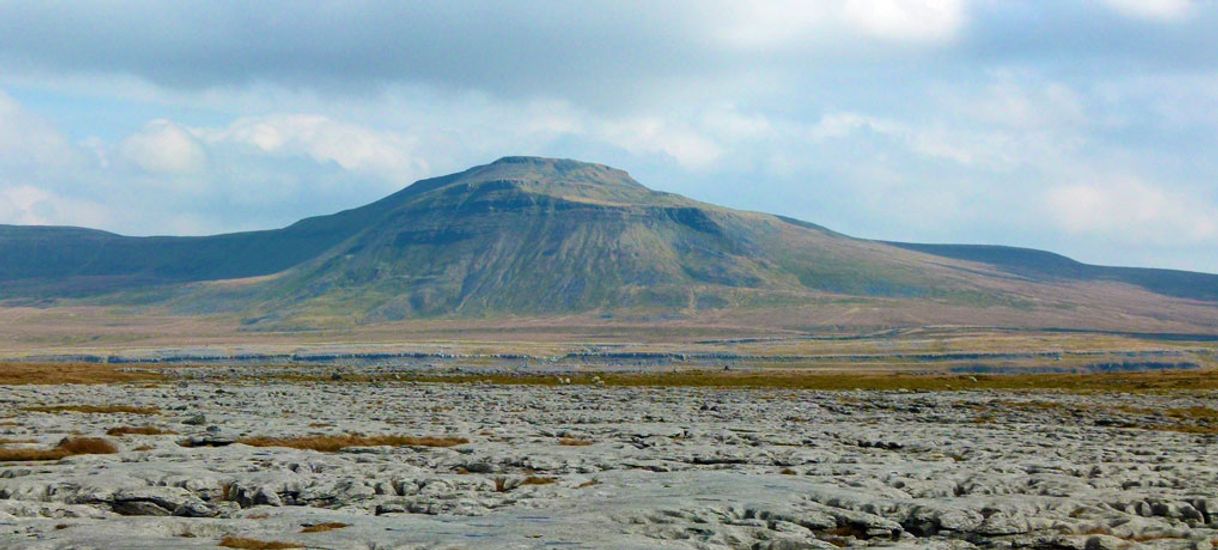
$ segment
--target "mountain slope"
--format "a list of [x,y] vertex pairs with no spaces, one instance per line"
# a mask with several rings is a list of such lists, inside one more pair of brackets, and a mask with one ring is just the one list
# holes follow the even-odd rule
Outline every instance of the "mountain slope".
[[856,239],[798,220],[719,207],[643,187],[625,172],[601,165],[556,159],[510,157],[462,172],[421,181],[368,206],[301,221],[283,229],[203,237],[127,237],[86,229],[0,226],[0,297],[12,299],[105,295],[108,302],[155,301],[185,312],[237,312],[248,324],[370,322],[442,316],[548,315],[596,311],[683,315],[704,311],[784,311],[790,324],[829,310],[824,304],[849,298],[866,300],[842,313],[849,322],[932,323],[964,318],[1031,323],[1042,310],[1055,325],[1084,323],[1091,315],[1208,327],[1207,315],[1218,310],[1218,275],[1089,266],[1050,253],[1007,248],[889,243]]
[[425,191],[405,197],[368,228],[323,255],[267,285],[260,294],[277,310],[306,300],[329,300],[335,310],[368,310],[376,317],[390,319],[447,314],[552,313],[627,307],[691,308],[736,306],[751,301],[784,301],[812,291],[892,296],[946,295],[969,290],[978,295],[986,292],[934,265],[914,267],[916,255],[792,223],[773,216],[734,211],[646,189],[622,172],[597,165],[545,159],[509,158],[449,180],[428,183]]

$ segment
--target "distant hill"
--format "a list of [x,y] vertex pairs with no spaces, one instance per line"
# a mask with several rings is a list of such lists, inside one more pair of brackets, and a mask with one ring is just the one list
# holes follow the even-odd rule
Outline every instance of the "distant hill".
[[[0,299],[10,302],[89,300],[93,303],[159,304],[185,312],[232,312],[250,325],[285,323],[377,322],[419,318],[521,316],[577,313],[679,315],[710,311],[771,311],[787,325],[814,322],[829,302],[850,315],[845,321],[885,325],[961,321],[1034,324],[1039,317],[1052,326],[1086,325],[1088,316],[1120,313],[1127,322],[1098,324],[1120,327],[1166,326],[1209,330],[1218,310],[1218,276],[1177,271],[1089,266],[1052,253],[1004,247],[889,243],[852,238],[804,221],[729,209],[646,188],[623,171],[597,164],[547,158],[509,157],[459,173],[420,181],[371,205],[304,220],[282,229],[202,237],[129,237],[80,228],[0,226]],[[841,308],[852,298],[860,305]]]
[[1077,281],[1092,282],[1110,281],[1131,284],[1159,294],[1208,301],[1218,301],[1218,275],[1164,269],[1096,266],[1082,263],[1058,254],[1032,249],[1004,246],[982,245],[926,244],[888,242],[895,246],[939,256],[989,264],[1010,273],[1045,282]]

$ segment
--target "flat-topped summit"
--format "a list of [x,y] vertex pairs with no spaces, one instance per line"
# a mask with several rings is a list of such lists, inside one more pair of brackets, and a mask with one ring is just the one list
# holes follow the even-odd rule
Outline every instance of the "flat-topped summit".
[[650,201],[664,201],[664,194],[652,192],[634,179],[625,171],[604,165],[567,159],[521,156],[509,156],[453,174],[422,180],[413,184],[385,200],[404,200],[442,189],[451,196],[510,188],[525,193],[547,195],[575,200],[601,201],[608,203],[635,204]]
[[602,164],[566,159],[529,156],[506,156],[486,165],[480,166],[467,171],[480,177],[490,176],[535,178],[573,184],[613,185],[642,186],[629,175],[626,171]]

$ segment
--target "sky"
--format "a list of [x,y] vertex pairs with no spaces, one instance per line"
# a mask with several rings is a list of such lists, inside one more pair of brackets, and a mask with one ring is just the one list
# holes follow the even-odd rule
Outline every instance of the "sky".
[[1003,244],[1052,250],[1091,263],[1218,271],[1218,6],[1214,0],[1109,0],[1022,2],[1003,0],[664,0],[344,2],[0,1],[0,223],[89,226],[132,235],[201,234],[268,228],[370,202],[425,177],[447,174],[510,155],[540,155],[598,162],[625,169],[646,186],[718,204],[797,217],[858,237],[908,241]]

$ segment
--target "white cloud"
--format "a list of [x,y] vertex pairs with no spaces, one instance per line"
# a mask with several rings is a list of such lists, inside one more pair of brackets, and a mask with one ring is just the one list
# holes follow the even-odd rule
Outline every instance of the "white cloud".
[[953,39],[966,22],[966,6],[964,0],[847,0],[825,1],[790,0],[758,0],[746,2],[731,1],[702,8],[714,13],[721,37],[728,45],[748,49],[775,49],[795,44],[851,35],[887,41],[906,42],[937,42]]
[[774,123],[765,115],[758,113],[745,113],[738,110],[733,106],[726,107],[713,110],[700,117],[705,127],[717,135],[744,140],[754,140],[775,137],[779,132]]
[[4,188],[0,188],[0,219],[8,223],[27,224],[47,224],[45,203],[51,198],[50,194],[32,186],[23,185]]
[[249,146],[263,153],[273,155],[302,155],[319,162],[333,162],[347,170],[374,174],[398,182],[408,182],[428,172],[427,164],[416,152],[418,140],[399,133],[375,130],[362,126],[340,122],[320,115],[308,114],[280,114],[267,116],[240,118],[224,129],[199,129],[194,131],[212,145],[235,144]]
[[1058,227],[1072,234],[1093,234],[1132,244],[1145,244],[1150,241],[1166,244],[1193,244],[1218,241],[1218,206],[1185,194],[1170,192],[1163,188],[1134,179],[1120,178],[1098,183],[1089,183],[1059,186],[1048,191],[1044,199],[1049,215]]
[[985,167],[992,169],[1005,169],[1015,162],[1009,151],[1009,140],[1000,134],[986,133],[958,127],[950,127],[942,124],[932,125],[923,125],[848,112],[826,114],[806,132],[811,141],[822,143],[828,141],[859,137],[859,132],[867,132],[896,141],[910,151],[922,157],[950,161],[960,165]]
[[1190,11],[1190,0],[1102,0],[1106,5],[1124,16],[1142,19],[1165,21],[1173,21],[1183,19]]
[[155,174],[188,174],[197,172],[204,168],[207,159],[203,148],[189,132],[171,121],[164,119],[158,119],[149,122],[139,131],[123,140],[118,147],[119,152],[126,158],[147,172]]
[[766,48],[780,45],[803,38],[828,21],[831,15],[828,5],[818,2],[809,2],[802,0],[761,0],[748,2],[728,2],[722,5],[723,38],[731,45],[747,48]]
[[860,130],[868,130],[887,135],[897,135],[902,134],[906,131],[900,124],[878,118],[850,112],[834,112],[822,116],[820,120],[809,129],[809,136],[816,141],[844,138]]
[[80,157],[63,134],[47,121],[23,108],[17,101],[0,90],[0,166],[33,166],[42,167],[71,165],[81,161]]
[[1022,130],[1069,127],[1082,125],[1088,120],[1081,99],[1073,89],[1056,82],[1043,82],[1007,72],[998,72],[994,80],[979,97],[968,98],[954,97],[951,101],[959,106],[965,112],[981,122]]
[[718,160],[722,152],[721,147],[709,138],[685,125],[671,123],[660,117],[642,117],[604,123],[598,132],[601,139],[636,154],[662,154],[668,156],[682,166],[691,169],[705,169]]
[[914,41],[938,41],[953,38],[965,22],[965,5],[963,0],[846,0],[843,11],[844,19],[871,36],[884,39]]
[[7,187],[0,187],[0,222],[33,225],[69,225],[100,226],[107,224],[112,220],[105,207],[95,203],[64,197],[48,191],[28,185],[15,185]]

